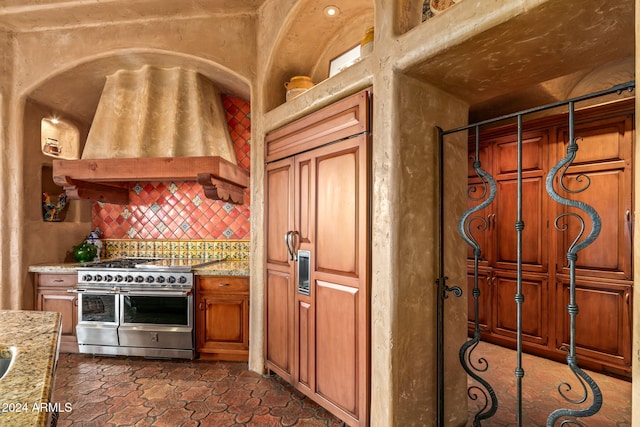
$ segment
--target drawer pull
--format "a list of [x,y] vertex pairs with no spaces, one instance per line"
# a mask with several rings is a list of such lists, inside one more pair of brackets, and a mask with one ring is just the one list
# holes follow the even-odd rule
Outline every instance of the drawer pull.
[[58,283],[63,283],[64,281],[64,279],[54,279],[53,282]]
[[221,287],[226,287],[231,285],[228,283],[219,283],[218,286]]

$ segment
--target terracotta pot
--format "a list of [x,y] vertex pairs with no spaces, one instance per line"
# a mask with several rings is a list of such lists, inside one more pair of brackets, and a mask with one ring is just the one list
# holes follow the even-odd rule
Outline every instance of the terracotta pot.
[[295,76],[291,78],[289,82],[285,82],[284,86],[287,90],[296,89],[308,89],[314,86],[314,84],[310,77],[306,76]]
[[310,88],[314,86],[314,84],[310,77],[306,76],[293,76],[288,83],[286,81],[284,85],[287,90],[286,93],[286,101],[290,100],[304,92]]
[[360,45],[360,50],[361,56],[365,56],[373,51],[374,33],[374,27],[369,27],[366,31]]

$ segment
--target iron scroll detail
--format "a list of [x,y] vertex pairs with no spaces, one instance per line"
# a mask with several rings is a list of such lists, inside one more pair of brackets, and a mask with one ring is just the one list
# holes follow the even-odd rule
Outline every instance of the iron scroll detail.
[[488,361],[480,356],[475,364],[473,354],[481,338],[479,320],[479,302],[480,292],[478,280],[479,274],[479,261],[482,254],[482,250],[472,231],[472,224],[477,223],[476,229],[480,231],[488,229],[488,221],[482,216],[473,215],[491,205],[497,193],[497,187],[494,178],[482,168],[477,149],[479,136],[478,129],[476,129],[476,154],[473,165],[476,174],[482,182],[477,185],[482,187],[478,195],[473,195],[479,189],[475,186],[468,189],[468,198],[475,201],[481,201],[479,204],[467,210],[460,219],[458,225],[459,234],[473,250],[474,258],[474,281],[472,293],[474,300],[474,335],[472,339],[465,342],[459,349],[459,360],[466,373],[481,385],[472,385],[467,388],[467,395],[473,400],[484,399],[484,403],[474,416],[473,427],[481,427],[481,421],[491,417],[498,411],[498,400],[495,392],[491,385],[479,374],[487,371],[489,366]]
[[576,282],[575,278],[576,262],[578,258],[578,252],[593,243],[600,233],[601,229],[601,220],[599,215],[593,207],[583,202],[564,198],[557,193],[554,187],[554,181],[558,175],[558,186],[568,193],[579,193],[585,191],[590,185],[590,179],[585,175],[579,175],[574,178],[577,183],[586,180],[580,189],[570,190],[564,185],[565,175],[569,167],[575,159],[579,148],[578,142],[581,138],[573,137],[574,107],[573,103],[569,103],[569,144],[567,148],[567,155],[554,166],[548,174],[545,183],[547,192],[552,199],[562,205],[582,211],[588,216],[591,222],[591,230],[587,236],[583,238],[585,230],[585,220],[580,214],[573,212],[565,212],[557,216],[555,220],[555,226],[558,231],[565,232],[569,229],[567,223],[561,225],[561,220],[567,221],[572,218],[579,222],[580,228],[578,234],[567,249],[567,257],[570,274],[568,312],[570,320],[570,341],[567,359],[567,364],[582,386],[582,397],[578,399],[571,399],[564,393],[563,388],[567,391],[571,390],[571,385],[567,382],[561,383],[558,387],[558,391],[565,401],[572,404],[580,404],[587,401],[590,390],[594,399],[588,407],[581,409],[562,408],[554,410],[547,418],[547,427],[552,427],[560,419],[562,426],[571,425],[583,426],[584,424],[575,418],[590,417],[597,413],[602,406],[603,398],[600,388],[594,380],[577,365],[576,346],[576,317],[579,311],[575,296]]
[[[550,103],[465,125],[444,131],[438,127],[440,147],[439,175],[440,179],[440,270],[436,282],[438,286],[438,399],[437,426],[445,426],[444,405],[444,384],[443,319],[443,303],[451,289],[446,286],[447,277],[444,272],[444,222],[447,217],[444,206],[444,141],[444,137],[462,132],[475,132],[475,153],[473,167],[477,176],[468,188],[467,197],[475,206],[467,210],[457,223],[458,232],[471,249],[469,260],[474,259],[474,280],[469,297],[473,297],[474,308],[469,312],[475,314],[473,337],[459,347],[459,361],[467,374],[479,384],[467,388],[467,395],[472,400],[485,399],[484,403],[472,421],[474,427],[481,426],[480,422],[495,415],[498,408],[498,400],[492,387],[484,378],[489,370],[489,363],[482,355],[475,357],[474,353],[481,340],[479,320],[479,261],[484,261],[480,244],[487,240],[479,238],[481,233],[492,230],[496,222],[496,214],[483,215],[482,210],[490,206],[496,196],[496,182],[481,166],[479,129],[483,126],[506,122],[513,119],[518,119],[517,173],[518,197],[516,228],[517,271],[516,282],[518,288],[515,298],[517,306],[517,330],[518,342],[522,333],[521,310],[525,295],[521,292],[522,274],[522,232],[524,225],[521,214],[522,188],[522,117],[561,107],[569,106],[569,133],[567,154],[546,176],[546,191],[554,201],[564,206],[563,212],[554,219],[556,229],[567,234],[572,233],[573,241],[567,240],[569,247],[566,256],[568,261],[570,301],[567,307],[570,323],[570,342],[567,359],[568,367],[579,383],[577,399],[568,395],[572,388],[568,381],[561,382],[557,387],[558,394],[570,405],[581,405],[574,409],[565,408],[557,409],[548,415],[547,427],[586,426],[580,418],[588,417],[600,411],[603,401],[601,390],[594,380],[578,366],[576,354],[576,320],[578,312],[575,295],[576,287],[576,269],[578,252],[591,245],[600,233],[601,226],[600,217],[592,206],[565,198],[586,190],[591,184],[589,177],[585,174],[568,175],[567,171],[575,160],[580,138],[574,138],[574,105],[579,102],[595,99],[616,93],[631,92],[635,89],[635,81],[629,81],[610,88],[569,99]],[[522,397],[521,380],[525,373],[521,366],[522,349],[519,342],[516,352],[518,366],[516,370],[517,390],[516,394],[517,408],[516,426],[522,426]],[[489,267],[487,274],[487,282],[490,286],[496,278]],[[626,212],[627,224],[631,234],[633,230],[629,211]],[[590,219],[591,231],[585,236],[585,224]],[[564,185],[571,179],[573,185]],[[459,148],[454,140],[452,147]],[[565,196],[561,198],[556,189]],[[578,221],[577,231],[574,221]],[[492,152],[487,157],[491,159]]]

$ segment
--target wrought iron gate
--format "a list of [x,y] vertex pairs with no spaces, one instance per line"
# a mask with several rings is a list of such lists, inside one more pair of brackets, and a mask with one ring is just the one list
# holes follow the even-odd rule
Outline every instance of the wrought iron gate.
[[[487,219],[476,214],[493,203],[497,191],[495,179],[484,169],[480,159],[480,127],[494,123],[515,119],[517,123],[517,217],[515,223],[517,263],[516,270],[516,292],[514,296],[516,307],[516,368],[514,373],[516,381],[516,424],[522,427],[522,380],[525,372],[522,362],[523,347],[522,336],[522,307],[524,300],[522,285],[522,238],[525,225],[522,209],[522,162],[523,118],[527,115],[545,110],[567,106],[568,113],[569,142],[565,157],[552,167],[546,177],[545,188],[550,198],[557,203],[575,209],[558,215],[555,219],[555,226],[558,231],[566,231],[566,224],[561,223],[570,217],[580,224],[580,232],[573,239],[566,253],[570,273],[568,313],[569,317],[569,342],[567,365],[579,382],[582,389],[582,396],[576,400],[571,398],[565,393],[572,388],[568,382],[563,382],[558,388],[558,392],[569,405],[581,405],[591,399],[590,406],[578,408],[558,408],[548,415],[546,427],[555,426],[557,421],[562,425],[573,425],[584,426],[580,419],[596,414],[602,406],[603,398],[598,384],[584,371],[579,367],[576,352],[576,317],[579,311],[575,296],[576,282],[576,263],[579,252],[594,242],[601,230],[601,219],[595,209],[586,203],[561,196],[556,186],[565,194],[573,195],[587,190],[590,185],[590,178],[584,173],[573,179],[583,183],[580,189],[568,189],[564,183],[565,174],[575,159],[581,137],[574,135],[575,113],[576,103],[616,93],[620,95],[624,91],[633,91],[636,83],[632,81],[601,91],[559,102],[549,104],[446,131],[439,129],[440,223],[440,267],[439,277],[436,281],[438,294],[437,321],[437,381],[438,395],[437,424],[444,427],[444,304],[450,293],[458,297],[462,295],[462,289],[458,286],[448,287],[444,264],[444,163],[443,159],[447,135],[465,131],[475,133],[475,154],[473,167],[481,183],[479,193],[467,195],[478,204],[466,211],[458,222],[458,230],[463,240],[472,248],[474,273],[472,294],[474,309],[474,336],[465,342],[459,350],[459,360],[463,368],[480,386],[471,385],[467,391],[468,397],[484,399],[483,407],[474,415],[473,426],[480,426],[482,421],[494,417],[499,405],[499,399],[490,383],[482,375],[489,369],[486,358],[474,358],[474,351],[481,340],[479,321],[479,262],[483,250],[474,236],[471,225],[475,224],[476,229],[485,229],[488,225]],[[588,224],[591,228],[586,234]]]

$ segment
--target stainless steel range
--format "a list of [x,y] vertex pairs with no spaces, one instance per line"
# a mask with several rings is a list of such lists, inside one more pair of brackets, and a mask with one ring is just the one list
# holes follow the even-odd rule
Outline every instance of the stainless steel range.
[[78,286],[73,292],[78,293],[78,316],[77,335],[80,353],[194,359],[193,301],[194,279],[192,268],[211,263],[200,260],[146,259],[124,258],[97,263],[78,269]]

